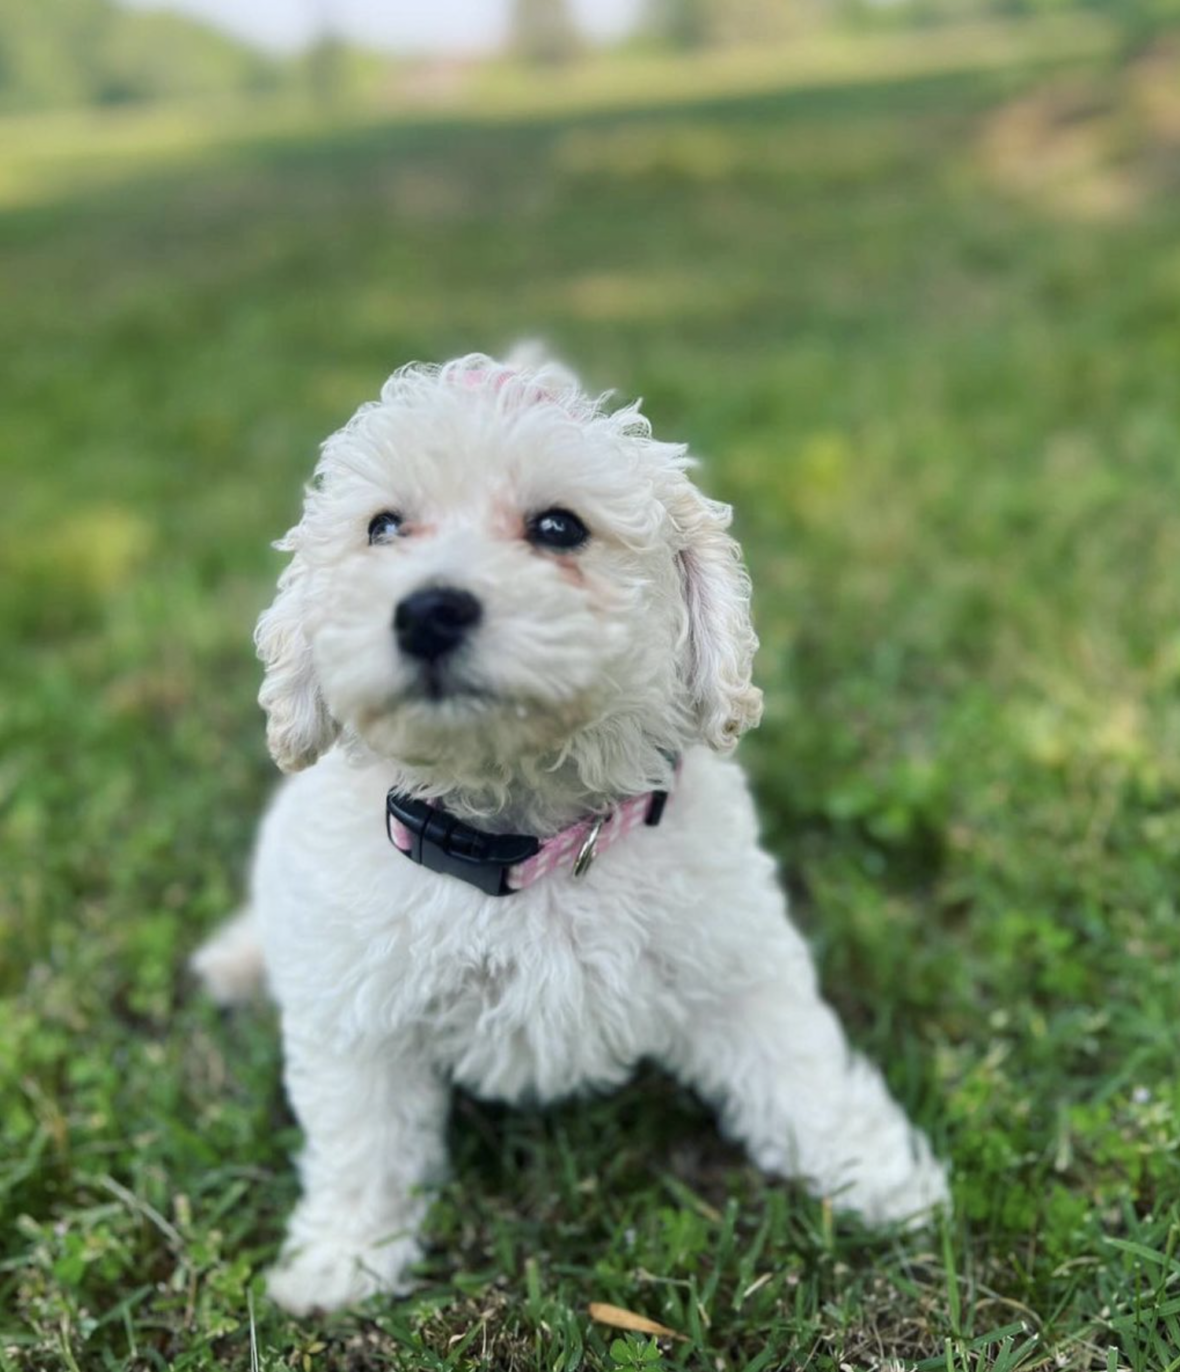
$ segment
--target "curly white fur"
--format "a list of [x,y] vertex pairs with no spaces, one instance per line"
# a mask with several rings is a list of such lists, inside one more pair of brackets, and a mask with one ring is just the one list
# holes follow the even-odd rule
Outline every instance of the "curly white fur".
[[[612,410],[554,364],[504,365],[478,354],[438,367],[406,367],[325,446],[301,521],[280,546],[294,554],[258,630],[271,749],[284,770],[306,769],[282,786],[261,827],[249,908],[197,955],[195,965],[220,1000],[238,999],[261,969],[281,1009],[288,1093],[306,1135],[300,1201],[269,1290],[290,1311],[335,1307],[406,1286],[429,1181],[443,1169],[448,1089],[455,1082],[484,1097],[543,1100],[624,1081],[640,1058],[657,1059],[712,1102],[755,1160],[874,1222],[921,1217],[948,1197],[944,1173],[871,1066],[853,1052],[819,993],[808,949],[789,921],[742,773],[726,755],[760,715],[747,581],[725,507],[703,497],[689,480],[686,449],[656,441],[637,405]],[[393,850],[384,833],[384,795],[394,785],[487,828],[545,835],[625,797],[670,784],[672,757],[684,758],[664,820],[612,846],[581,880],[560,872],[504,900],[413,865]],[[417,588],[456,586],[480,598],[484,619],[452,661],[441,699],[420,690],[420,665],[398,654],[390,624],[395,605]],[[527,517],[553,506],[575,511],[591,531],[583,549],[558,555],[525,539]],[[403,518],[401,537],[370,547],[368,522],[386,509]]]

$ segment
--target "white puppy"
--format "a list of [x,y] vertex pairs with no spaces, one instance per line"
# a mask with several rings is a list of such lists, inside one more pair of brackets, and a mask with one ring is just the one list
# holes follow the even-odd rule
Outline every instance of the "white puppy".
[[301,521],[280,545],[294,555],[257,630],[270,748],[282,769],[302,772],[280,790],[261,827],[249,908],[198,954],[194,964],[219,1000],[239,999],[263,973],[281,1011],[288,1093],[306,1135],[300,1200],[269,1291],[287,1310],[329,1309],[406,1287],[429,1182],[442,1171],[449,1090],[454,1082],[484,1098],[545,1100],[623,1082],[643,1057],[656,1060],[706,1098],[757,1163],[874,1222],[920,1217],[948,1196],[944,1173],[871,1066],[852,1051],[819,991],[807,947],[790,923],[741,770],[726,755],[760,716],[747,580],[725,507],[703,497],[689,480],[685,448],[655,441],[637,405],[610,411],[556,365],[516,366],[473,355],[441,367],[406,367],[325,446]]

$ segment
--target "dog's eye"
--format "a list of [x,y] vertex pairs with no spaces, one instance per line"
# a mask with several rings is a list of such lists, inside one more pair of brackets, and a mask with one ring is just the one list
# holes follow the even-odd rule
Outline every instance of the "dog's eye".
[[563,551],[574,549],[584,544],[589,537],[589,532],[583,522],[572,512],[559,508],[553,508],[533,516],[527,523],[527,538],[536,546]]
[[394,512],[384,511],[374,516],[368,526],[368,540],[370,545],[387,543],[397,536],[402,524],[402,518]]

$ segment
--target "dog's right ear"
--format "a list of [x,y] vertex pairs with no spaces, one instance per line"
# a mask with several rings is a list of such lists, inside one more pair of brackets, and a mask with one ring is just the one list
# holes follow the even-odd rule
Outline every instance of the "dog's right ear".
[[339,729],[327,710],[316,677],[311,647],[303,628],[307,568],[297,544],[298,530],[294,530],[276,546],[282,549],[295,549],[293,559],[280,576],[276,598],[259,619],[255,633],[255,648],[266,669],[258,700],[267,715],[267,740],[272,757],[283,772],[295,772],[312,764],[333,741]]

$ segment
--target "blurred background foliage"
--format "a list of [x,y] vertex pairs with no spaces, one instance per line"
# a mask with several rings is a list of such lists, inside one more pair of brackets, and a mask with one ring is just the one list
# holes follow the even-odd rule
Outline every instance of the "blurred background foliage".
[[[573,7],[519,0],[498,52],[419,55],[367,51],[331,25],[287,56],[255,50],[189,20],[86,0],[0,1],[0,343],[0,662],[0,1370],[250,1366],[252,1337],[261,1368],[875,1368],[1175,1370],[1180,1339],[1180,1080],[1175,1069],[1180,920],[1180,17],[1172,2],[653,3],[611,48],[589,38]],[[834,1226],[825,1208],[750,1171],[695,1103],[651,1074],[623,1094],[539,1115],[458,1104],[455,1178],[440,1195],[418,1296],[303,1328],[269,1310],[256,1286],[295,1188],[273,1025],[263,1008],[225,1023],[191,991],[184,957],[238,900],[255,818],[271,787],[249,638],[318,444],[401,362],[505,345],[540,332],[595,384],[643,395],[659,433],[692,441],[710,491],[733,501],[754,579],[767,719],[742,750],[829,995],[955,1167],[956,1216],[932,1237],[872,1237]],[[622,1337],[587,1319],[591,1300],[626,1306],[686,1334],[683,1343]]]
[[0,108],[11,111],[171,98],[200,93],[259,90],[279,80],[279,66],[202,23],[163,11],[142,13],[124,10],[110,0],[39,0],[35,3],[6,0],[0,8]]
[[[258,50],[201,21],[162,9],[129,10],[112,0],[4,0],[0,7],[0,112],[168,100],[186,96],[288,94],[378,99],[395,94],[400,83],[415,87],[414,62],[354,45],[333,35],[331,5],[319,8],[322,32],[307,48],[286,57]],[[1089,15],[1105,19],[1139,41],[1180,19],[1180,0],[640,0],[629,36],[614,45],[615,60],[629,52],[737,48],[802,39],[820,32],[901,32],[920,35],[922,30],[981,20]],[[525,62],[563,63],[585,54],[587,45],[567,0],[512,0],[509,55]]]

